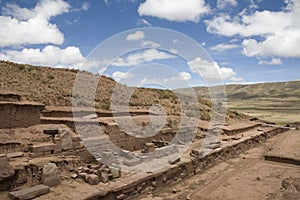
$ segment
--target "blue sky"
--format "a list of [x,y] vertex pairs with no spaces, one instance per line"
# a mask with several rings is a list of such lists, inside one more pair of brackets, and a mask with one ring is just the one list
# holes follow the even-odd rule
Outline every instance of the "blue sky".
[[[126,84],[137,85],[161,83],[169,87],[182,87],[185,83],[193,86],[221,81],[228,83],[240,83],[269,82],[299,80],[300,76],[299,64],[300,56],[300,2],[296,0],[160,0],[87,0],[83,1],[75,0],[0,0],[1,7],[0,14],[0,59],[29,64],[56,67],[77,68],[102,73]],[[192,40],[198,43],[206,50],[201,53],[201,48],[192,47]],[[182,54],[188,54],[187,58],[181,58]],[[162,28],[166,31],[159,30],[154,27]],[[126,49],[127,53],[120,51]]]

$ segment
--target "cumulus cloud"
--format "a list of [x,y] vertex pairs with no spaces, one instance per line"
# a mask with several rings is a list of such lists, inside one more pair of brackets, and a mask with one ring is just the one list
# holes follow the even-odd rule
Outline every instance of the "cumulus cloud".
[[[295,0],[289,0],[291,1],[286,1],[287,5],[282,11],[269,11],[267,10],[251,12],[250,14],[243,12],[234,17],[224,14],[219,15],[211,20],[206,20],[207,28],[207,32],[230,37],[236,35],[246,39],[242,42],[243,48],[243,54],[250,57],[257,56],[269,56],[292,57],[300,57],[300,23],[298,19],[300,18],[300,2]],[[257,40],[254,36],[260,36],[263,40]]]
[[220,44],[210,47],[210,50],[219,51],[224,51],[234,49],[236,49],[240,47],[240,45],[235,44],[231,44],[221,43]]
[[236,77],[236,72],[231,68],[224,67],[220,67],[218,63],[216,62],[211,62],[207,60],[205,60],[199,57],[198,57],[193,60],[188,62],[189,67],[192,72],[201,75],[204,79],[209,80],[220,80],[221,77],[222,79],[223,80],[240,81],[244,80],[242,78]]
[[136,31],[135,33],[131,34],[129,34],[126,38],[127,41],[137,41],[141,40],[145,38],[144,32],[142,31]]
[[201,16],[210,12],[210,8],[206,5],[204,0],[184,0],[186,1],[180,0],[147,0],[143,3],[141,3],[138,9],[138,12],[140,16],[150,16],[177,22],[184,22],[186,21],[199,22]]
[[42,49],[34,48],[25,48],[20,51],[14,50],[9,50],[0,53],[0,60],[7,60],[15,62],[36,65],[40,65],[56,67],[72,68],[81,69],[88,69],[93,67],[97,67],[98,62],[94,61],[90,61],[85,58],[78,47],[72,46],[62,49],[56,46],[48,45]]
[[272,58],[272,60],[268,61],[267,60],[263,60],[259,61],[259,63],[257,64],[262,65],[282,65],[282,60],[279,58]]
[[48,43],[57,44],[62,44],[64,41],[64,35],[60,31],[56,25],[50,22],[50,18],[68,12],[70,5],[62,0],[42,0],[32,9],[22,8],[17,5],[13,4],[6,4],[4,8],[2,8],[2,12],[4,15],[0,16],[0,47],[10,46],[14,45],[16,46],[20,45],[35,44],[44,44]]
[[217,0],[217,8],[219,9],[223,9],[229,7],[236,7],[238,4],[237,0]]
[[119,81],[123,79],[128,79],[134,77],[132,76],[134,75],[129,72],[123,72],[117,71],[112,74],[112,78],[116,80],[117,81]]
[[139,65],[146,62],[150,62],[154,60],[157,60],[174,58],[175,56],[162,51],[159,51],[155,49],[150,49],[134,54],[132,54],[125,58],[118,58],[114,61],[113,61],[112,65],[117,66],[134,66]]

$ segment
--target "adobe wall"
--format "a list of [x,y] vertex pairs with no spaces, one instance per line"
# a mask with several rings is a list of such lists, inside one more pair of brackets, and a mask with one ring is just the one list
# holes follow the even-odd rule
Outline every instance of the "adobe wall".
[[0,102],[0,128],[8,128],[23,127],[27,127],[41,123],[40,122],[40,113],[41,111],[44,107],[44,105],[36,103],[13,102],[12,102]]

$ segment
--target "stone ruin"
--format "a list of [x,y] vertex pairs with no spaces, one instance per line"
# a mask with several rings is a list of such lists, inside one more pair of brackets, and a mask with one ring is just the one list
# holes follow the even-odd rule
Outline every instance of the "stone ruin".
[[[73,181],[97,187],[107,185],[104,193],[91,195],[84,198],[99,198],[122,199],[156,189],[177,181],[196,173],[217,162],[241,152],[259,142],[269,135],[280,133],[284,129],[263,125],[255,121],[245,121],[239,124],[238,128],[233,125],[215,128],[211,131],[213,135],[220,135],[217,141],[207,141],[204,147],[196,146],[205,140],[205,134],[209,127],[208,122],[203,121],[195,127],[189,126],[184,126],[179,129],[176,123],[177,118],[172,119],[152,137],[136,138],[120,128],[118,123],[113,120],[113,116],[123,117],[124,113],[112,113],[108,111],[96,111],[96,115],[88,109],[77,113],[79,120],[75,122],[71,108],[48,108],[39,103],[22,101],[21,95],[10,92],[0,92],[0,191],[8,191],[10,199],[30,199],[38,196],[51,194],[50,186],[54,190],[63,181],[69,183]],[[137,166],[155,161],[160,162],[167,157],[167,167],[162,171],[152,171],[147,173],[135,174],[122,171],[128,167]],[[140,117],[153,114],[146,111],[133,111],[129,114],[134,117]],[[84,124],[86,136],[80,135],[74,123]],[[181,157],[178,153],[185,144],[189,144],[189,148],[185,150]],[[194,134],[190,134],[193,127],[198,131]],[[116,179],[121,182],[115,183]]]

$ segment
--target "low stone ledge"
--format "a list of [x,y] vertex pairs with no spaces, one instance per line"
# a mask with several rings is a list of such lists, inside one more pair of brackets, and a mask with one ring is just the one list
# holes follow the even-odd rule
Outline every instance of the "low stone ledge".
[[16,199],[23,200],[32,199],[46,194],[50,192],[50,187],[41,184],[33,187],[21,190],[8,193],[11,199]]

